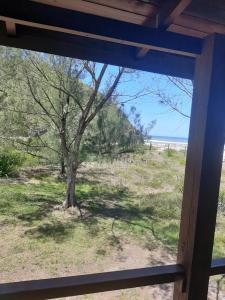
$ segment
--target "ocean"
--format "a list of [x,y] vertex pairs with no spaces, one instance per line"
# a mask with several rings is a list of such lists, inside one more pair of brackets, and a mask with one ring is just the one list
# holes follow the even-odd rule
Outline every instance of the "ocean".
[[187,144],[188,142],[188,138],[181,137],[177,137],[163,136],[157,136],[153,135],[152,137],[151,135],[151,140],[154,141],[165,142],[170,143],[168,142],[175,143],[180,143]]

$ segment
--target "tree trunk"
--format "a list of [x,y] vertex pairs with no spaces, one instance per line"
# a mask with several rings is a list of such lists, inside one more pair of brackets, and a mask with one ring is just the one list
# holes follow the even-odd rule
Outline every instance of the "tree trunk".
[[63,115],[62,119],[61,120],[61,130],[59,135],[60,137],[60,168],[61,166],[60,173],[63,177],[66,173],[65,161],[68,154],[67,151],[66,133],[66,116]]
[[75,191],[75,179],[76,175],[74,171],[71,166],[68,166],[67,177],[67,190],[65,202],[65,208],[71,207],[75,207],[76,206]]
[[60,174],[61,176],[65,176],[66,174],[65,162],[63,154],[62,153],[60,160]]
[[66,197],[63,206],[66,209],[70,207],[73,207],[78,209],[80,213],[81,217],[82,216],[82,212],[79,203],[77,202],[76,195],[76,190],[75,192],[76,184],[76,177],[77,173],[78,165],[77,163],[74,163],[72,159],[68,159],[67,166],[67,188]]

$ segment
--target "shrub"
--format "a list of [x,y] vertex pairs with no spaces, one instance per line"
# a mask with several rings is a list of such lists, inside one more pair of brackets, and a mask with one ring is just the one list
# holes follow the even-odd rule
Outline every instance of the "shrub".
[[167,150],[166,148],[163,152],[164,157],[174,157],[177,153],[178,152],[174,149],[171,149],[168,144]]
[[21,153],[14,151],[9,151],[3,150],[5,151],[0,152],[0,177],[12,177],[17,175],[19,167],[21,167],[22,166],[25,159],[23,155]]

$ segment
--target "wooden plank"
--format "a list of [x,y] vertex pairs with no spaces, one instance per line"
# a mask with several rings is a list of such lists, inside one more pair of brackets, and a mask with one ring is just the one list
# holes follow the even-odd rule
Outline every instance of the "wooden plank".
[[58,0],[32,0],[32,1],[59,7],[73,10],[83,12],[89,13],[104,17],[111,18],[137,24],[143,24],[147,18],[153,17],[156,12],[156,8],[154,5],[147,3],[140,3],[140,1],[120,0],[110,0],[112,1],[104,0],[91,0],[87,1],[81,0],[66,0],[62,1]]
[[98,40],[92,39],[44,30],[17,25],[17,36],[13,39],[8,37],[3,26],[0,29],[0,43],[1,45],[44,52],[59,55],[72,57],[81,59],[122,66],[129,68],[135,69],[179,77],[190,79],[194,78],[193,77],[195,60],[190,57],[185,57],[151,50],[142,60],[137,60],[135,57],[136,48],[128,46],[111,43]]
[[167,28],[168,26],[174,22],[175,18],[179,16],[188,6],[192,1],[193,0],[166,0],[168,1],[164,1],[162,5],[157,14],[158,22],[159,22],[159,26],[161,25]]
[[213,22],[223,24],[225,25],[225,20],[224,16],[225,8],[225,1],[223,0],[218,0],[214,1],[210,0],[194,0],[192,4],[188,7],[187,12],[188,14],[196,17],[200,19],[206,19]]
[[148,17],[155,14],[157,9],[157,5],[154,3],[141,2],[138,0],[122,0],[124,1],[118,0],[110,0],[112,1],[104,0],[87,0],[90,2],[98,3],[103,5],[112,7],[117,8],[121,10],[128,11]]
[[219,275],[221,274],[225,274],[225,258],[221,258],[219,259],[215,259],[213,260],[211,265],[210,276]]
[[224,83],[225,73],[225,65],[224,61],[225,53],[225,36],[215,34],[205,40],[202,54],[196,59],[196,67],[194,81],[194,89],[190,128],[189,142],[187,154],[182,211],[178,255],[178,263],[182,264],[186,271],[186,280],[185,285],[181,282],[175,284],[174,295],[174,300],[206,300],[209,280],[215,229],[222,162],[225,137],[225,87]]
[[196,29],[191,29],[181,25],[173,24],[169,26],[168,30],[174,32],[181,34],[187,35],[195,37],[202,38],[202,39],[206,37],[208,34],[204,32],[200,31]]
[[[204,36],[207,36],[209,34],[216,33],[225,34],[225,26],[221,24],[208,21],[209,20],[201,19],[197,18],[189,15],[183,14],[176,18],[176,19],[173,25],[172,24],[169,28],[170,31],[172,25],[183,26],[181,27],[188,29],[186,30],[191,30],[204,33]],[[184,32],[183,30],[183,34],[186,34],[185,30]],[[194,36],[198,36],[197,33],[196,35],[192,35]],[[175,32],[177,31],[175,30],[174,30]]]
[[184,272],[181,266],[177,265],[172,265],[168,266],[163,266],[148,268],[127,270],[92,274],[76,276],[56,278],[28,281],[0,284],[0,300],[16,300],[20,299],[25,300],[40,300],[87,294],[101,292],[138,287],[173,282],[184,277]]
[[87,13],[105,17],[117,20],[129,22],[135,24],[139,24],[139,25],[144,23],[146,19],[146,17],[142,15],[136,14],[132,12],[121,10],[117,8],[113,7],[109,7],[104,5],[99,4],[90,2],[89,1],[77,0],[76,1],[72,0],[57,1],[55,0],[33,0],[31,1],[50,5],[54,6],[68,9]]
[[[156,27],[161,27],[165,30],[173,23],[176,17],[180,15],[191,2],[193,0],[168,0],[163,2],[157,13],[155,23]],[[137,55],[138,59],[143,57],[147,54],[148,50],[148,48],[143,48],[141,49],[140,49]]]
[[[79,12],[59,8],[29,1],[22,0],[18,3],[11,0],[2,0],[1,5],[0,20],[7,21],[12,21],[18,24],[30,26],[77,35],[113,42],[138,47],[144,47],[159,51],[194,57],[201,53],[202,41],[192,37],[188,37],[169,32],[158,30],[114,20],[104,18]],[[54,18],[50,18],[49,16],[54,16]]]

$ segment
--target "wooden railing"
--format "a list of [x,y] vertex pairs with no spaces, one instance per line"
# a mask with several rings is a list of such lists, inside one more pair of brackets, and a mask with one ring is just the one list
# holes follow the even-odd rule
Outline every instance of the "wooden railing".
[[220,258],[222,259],[216,259],[212,261],[211,269],[210,272],[210,276],[218,275],[223,274],[225,274],[225,258]]
[[[165,266],[159,266],[139,269],[135,269],[118,271],[101,273],[84,275],[37,280],[6,283],[0,284],[0,300],[40,300],[57,298],[71,296],[81,295],[100,292],[131,288],[154,285],[157,284],[169,283],[185,279],[185,271],[181,265],[167,265]],[[216,260],[213,260],[210,272],[211,276],[225,273],[225,259],[220,259]]]

